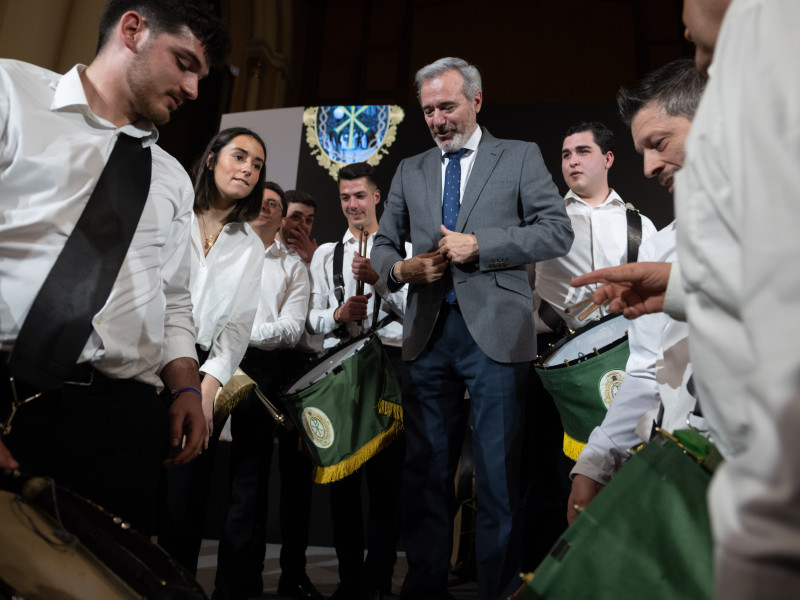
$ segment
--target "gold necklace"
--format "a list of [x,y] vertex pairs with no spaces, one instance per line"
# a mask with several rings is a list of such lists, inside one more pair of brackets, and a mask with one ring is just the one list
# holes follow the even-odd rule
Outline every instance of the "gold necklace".
[[213,245],[224,227],[224,224],[219,230],[216,234],[208,234],[206,228],[205,220],[203,215],[201,213],[200,218],[202,222],[203,232],[205,239],[205,246],[209,251]]

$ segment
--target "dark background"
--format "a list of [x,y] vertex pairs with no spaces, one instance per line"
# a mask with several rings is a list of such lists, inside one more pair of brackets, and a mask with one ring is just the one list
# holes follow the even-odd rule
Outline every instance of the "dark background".
[[[494,137],[533,141],[538,144],[555,183],[562,195],[568,191],[562,176],[560,154],[564,133],[572,123],[587,120],[601,121],[614,131],[616,139],[615,161],[610,170],[609,181],[625,201],[631,203],[654,222],[659,229],[672,221],[672,199],[670,194],[654,180],[644,178],[642,157],[635,152],[628,129],[617,116],[616,105],[607,103],[588,103],[584,104],[494,105],[485,104],[478,115],[478,120]],[[320,243],[338,240],[342,236],[347,225],[338,200],[338,185],[310,154],[309,146],[303,140],[298,171],[297,188],[310,193],[318,202],[317,217],[312,235]],[[405,119],[398,125],[396,140],[374,171],[383,196],[379,212],[388,194],[395,170],[402,159],[424,151],[434,146],[419,106],[405,106]]]
[[[433,147],[416,100],[413,80],[416,69],[443,56],[459,56],[477,66],[482,73],[484,104],[477,120],[495,136],[537,142],[559,190],[565,194],[559,159],[563,132],[577,120],[601,120],[617,134],[616,161],[610,173],[610,185],[661,227],[672,220],[672,203],[669,194],[654,182],[644,181],[641,159],[633,150],[629,132],[616,116],[615,99],[620,86],[632,87],[642,76],[672,60],[693,55],[693,48],[683,37],[680,0],[457,0],[214,0],[218,10],[228,25],[234,49],[225,67],[216,69],[201,84],[199,100],[177,112],[172,122],[162,129],[161,144],[188,168],[217,130],[222,113],[295,106],[397,104],[407,111],[395,143],[376,169],[384,198],[399,160]],[[315,160],[303,154],[296,187],[313,195],[320,204],[314,234],[320,243],[339,239],[346,224],[337,199],[337,186]],[[252,88],[252,73],[258,73],[256,89]]]

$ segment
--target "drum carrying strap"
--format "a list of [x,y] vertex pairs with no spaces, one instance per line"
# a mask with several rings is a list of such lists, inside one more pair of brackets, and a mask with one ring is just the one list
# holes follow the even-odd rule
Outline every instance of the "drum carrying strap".
[[149,194],[152,167],[150,147],[142,147],[142,140],[125,134],[120,134],[79,219],[40,289],[20,330],[8,360],[8,371],[17,379],[40,391],[61,387],[75,366],[85,345],[93,330],[93,319],[107,301],[129,249]]
[[627,231],[628,235],[627,248],[627,263],[637,262],[639,250],[642,240],[642,221],[641,214],[629,202],[626,206]]
[[[639,249],[642,241],[642,220],[640,212],[634,208],[629,202],[626,206],[627,234],[627,263],[638,262]],[[548,302],[542,300],[537,313],[542,322],[554,332],[561,336],[566,335],[566,324],[563,319]]]

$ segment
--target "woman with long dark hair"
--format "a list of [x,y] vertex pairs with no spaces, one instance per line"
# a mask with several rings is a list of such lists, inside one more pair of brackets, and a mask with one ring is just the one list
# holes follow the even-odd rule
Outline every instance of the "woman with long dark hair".
[[263,244],[246,222],[258,216],[262,201],[266,154],[265,145],[257,134],[246,128],[230,128],[220,132],[212,139],[194,170],[195,192],[194,216],[192,226],[192,269],[190,289],[194,306],[193,314],[198,331],[197,341],[200,363],[203,408],[210,434],[212,429],[213,402],[219,388],[228,381],[239,364],[247,347],[258,300],[263,259]]
[[241,361],[248,344],[259,297],[264,250],[261,240],[246,222],[258,216],[262,201],[266,154],[265,145],[257,134],[247,128],[230,128],[220,132],[212,139],[194,169],[195,197],[191,242],[192,266],[190,286],[197,337],[197,348],[203,410],[207,425],[206,452],[187,466],[170,470],[167,479],[167,502],[159,543],[191,572],[196,572],[213,462],[213,452],[220,432],[213,432],[213,407],[217,393],[229,380]]

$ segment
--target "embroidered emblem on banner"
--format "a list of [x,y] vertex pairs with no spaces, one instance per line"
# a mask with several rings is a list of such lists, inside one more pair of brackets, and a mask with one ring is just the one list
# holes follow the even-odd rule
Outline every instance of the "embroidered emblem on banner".
[[366,162],[373,166],[377,165],[395,140],[397,126],[404,118],[404,112],[401,107],[394,105],[363,105],[359,106],[335,106],[309,107],[304,111],[303,122],[306,128],[306,140],[311,150],[311,155],[316,157],[318,162],[335,180],[338,171],[343,165],[358,162]]
[[620,370],[611,370],[602,375],[599,381],[599,391],[601,398],[607,409],[609,408],[615,396],[619,390],[625,375],[625,372]]
[[333,444],[334,438],[334,432],[332,424],[330,420],[324,412],[316,408],[310,407],[303,410],[303,426],[310,440],[319,448],[328,448]]

